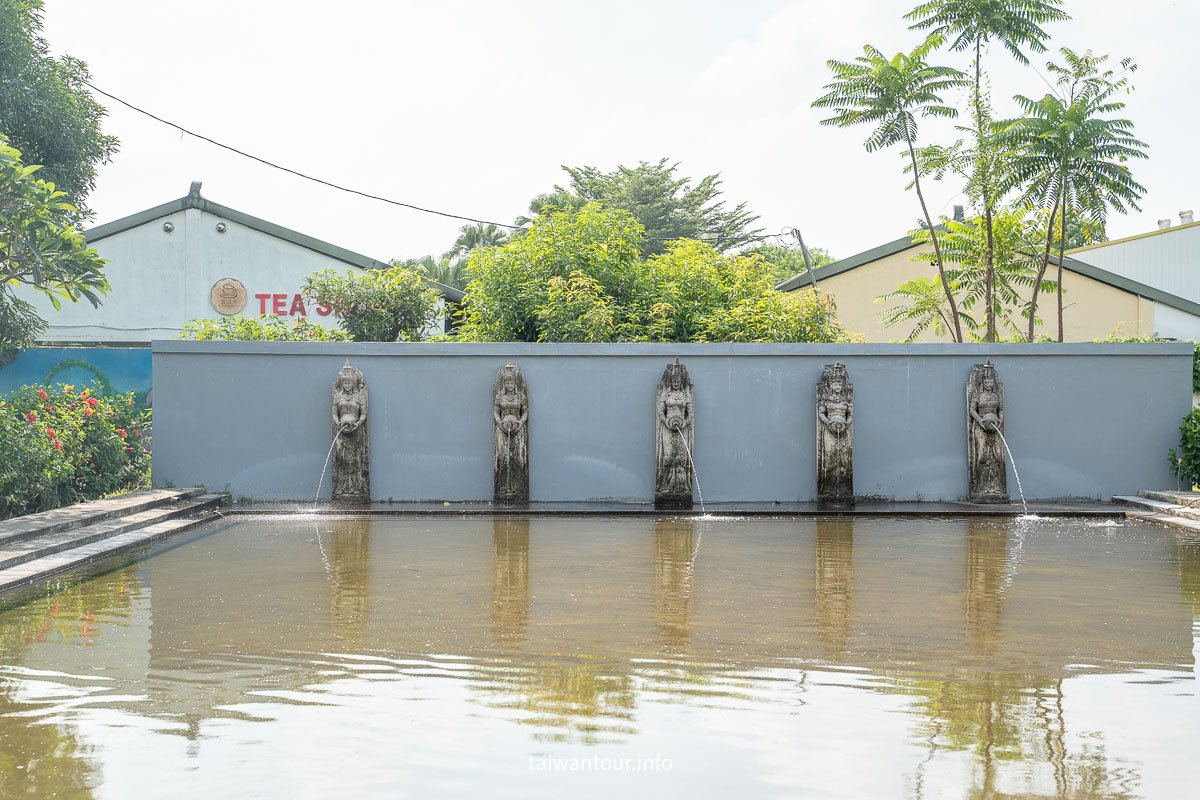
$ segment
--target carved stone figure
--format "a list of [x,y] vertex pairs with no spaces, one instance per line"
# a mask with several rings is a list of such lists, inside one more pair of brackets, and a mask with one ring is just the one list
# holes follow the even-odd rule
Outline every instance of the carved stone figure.
[[494,503],[508,505],[529,503],[528,392],[520,367],[510,363],[499,369],[493,388],[494,446]]
[[692,452],[694,428],[694,389],[685,367],[677,359],[666,367],[658,386],[656,400],[656,472],[655,503],[657,508],[691,509],[693,504],[692,482],[693,476]]
[[369,448],[367,421],[367,385],[361,372],[347,362],[340,371],[333,385],[332,416],[332,432],[334,436],[332,470],[332,500],[341,503],[370,503]]
[[846,367],[838,362],[824,367],[817,389],[816,407],[817,419],[817,491],[819,503],[853,504],[853,388],[849,381]]
[[985,364],[974,366],[967,385],[969,496],[970,502],[983,503],[1010,503],[1006,486],[1005,452],[1002,437],[1004,430],[1004,403],[1003,388],[989,359]]

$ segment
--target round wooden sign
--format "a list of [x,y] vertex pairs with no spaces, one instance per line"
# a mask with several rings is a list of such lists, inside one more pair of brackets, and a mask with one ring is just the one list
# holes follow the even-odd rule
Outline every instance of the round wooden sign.
[[213,285],[210,294],[210,303],[215,310],[224,315],[233,315],[242,311],[247,301],[247,293],[243,284],[235,278],[222,278]]

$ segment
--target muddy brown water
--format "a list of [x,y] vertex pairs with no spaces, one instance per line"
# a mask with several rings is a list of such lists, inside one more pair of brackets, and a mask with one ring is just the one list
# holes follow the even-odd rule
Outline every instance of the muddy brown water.
[[0,797],[121,798],[675,797],[854,798],[1178,798],[1194,796],[1200,781],[1200,711],[1194,680],[1200,594],[1200,540],[1145,523],[1084,520],[906,519],[350,518],[244,517],[206,527],[85,576],[65,577],[0,609]]

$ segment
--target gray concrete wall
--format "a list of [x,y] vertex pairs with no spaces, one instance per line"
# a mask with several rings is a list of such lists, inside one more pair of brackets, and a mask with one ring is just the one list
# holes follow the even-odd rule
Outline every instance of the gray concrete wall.
[[[530,387],[531,492],[533,501],[652,501],[654,480],[654,397],[661,371],[678,355],[696,386],[695,462],[705,501],[806,501],[815,499],[815,387],[823,365],[839,360],[847,365],[855,393],[855,492],[904,500],[956,500],[967,495],[965,385],[972,366],[990,356],[1006,389],[1006,430],[1028,498],[1102,497],[1177,484],[1167,467],[1167,449],[1178,446],[1178,424],[1191,407],[1191,344],[941,345],[751,345],[359,344],[155,341],[153,345],[154,415],[154,486],[202,484],[259,500],[311,500],[330,445],[331,382],[346,359],[361,369],[369,385],[372,493],[375,500],[491,500],[491,389],[497,369],[508,361],[520,364]],[[1016,497],[1016,484],[1010,468],[1009,491]]]

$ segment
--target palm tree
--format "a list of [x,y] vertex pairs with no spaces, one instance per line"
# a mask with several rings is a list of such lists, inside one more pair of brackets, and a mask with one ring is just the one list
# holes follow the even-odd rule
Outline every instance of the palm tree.
[[908,54],[899,53],[890,60],[874,47],[866,44],[863,55],[851,62],[827,61],[835,80],[825,86],[828,93],[815,101],[812,106],[832,109],[835,115],[820,122],[824,125],[848,126],[867,123],[876,126],[864,146],[869,152],[903,142],[907,146],[913,170],[914,184],[933,246],[939,276],[950,310],[954,341],[963,342],[963,336],[957,306],[951,286],[947,279],[936,232],[921,188],[914,147],[917,130],[917,117],[956,117],[958,112],[952,107],[944,104],[940,92],[966,85],[966,76],[954,68],[929,65],[925,59],[932,50],[941,44],[942,36],[934,34]]
[[949,46],[952,51],[974,50],[974,79],[972,99],[976,153],[970,185],[981,201],[988,245],[986,263],[985,286],[988,296],[986,319],[986,341],[996,341],[996,321],[991,300],[995,258],[993,227],[994,205],[999,196],[996,187],[998,181],[993,174],[995,159],[989,158],[986,140],[991,126],[988,105],[983,99],[981,59],[983,45],[991,41],[1001,42],[1019,63],[1026,65],[1030,62],[1022,50],[1024,46],[1038,53],[1045,52],[1047,35],[1040,25],[1049,22],[1071,19],[1060,7],[1062,0],[930,0],[907,14],[906,19],[915,20],[912,29],[930,30],[947,37],[954,36]]
[[460,234],[446,255],[460,259],[466,258],[470,251],[479,247],[501,246],[507,243],[509,239],[508,233],[495,224],[476,223],[463,226],[460,230]]
[[[1123,162],[1134,158],[1147,159],[1146,144],[1134,137],[1132,121],[1120,118],[1103,118],[1124,108],[1125,104],[1112,97],[1127,85],[1127,79],[1110,71],[1100,72],[1106,56],[1094,57],[1089,50],[1081,56],[1063,47],[1066,66],[1051,64],[1047,67],[1058,76],[1063,95],[1048,94],[1038,100],[1019,95],[1015,98],[1026,116],[997,124],[1002,139],[1020,152],[1013,160],[1007,188],[1022,188],[1022,202],[1036,203],[1050,212],[1042,264],[1034,290],[1029,327],[1029,341],[1033,336],[1033,314],[1036,310],[1037,290],[1048,265],[1055,227],[1055,215],[1059,215],[1058,314],[1058,341],[1063,341],[1062,272],[1069,212],[1088,215],[1095,221],[1102,221],[1111,207],[1123,213],[1129,208],[1140,210],[1137,202],[1145,192]],[[1125,58],[1122,73],[1135,70],[1137,66]]]

